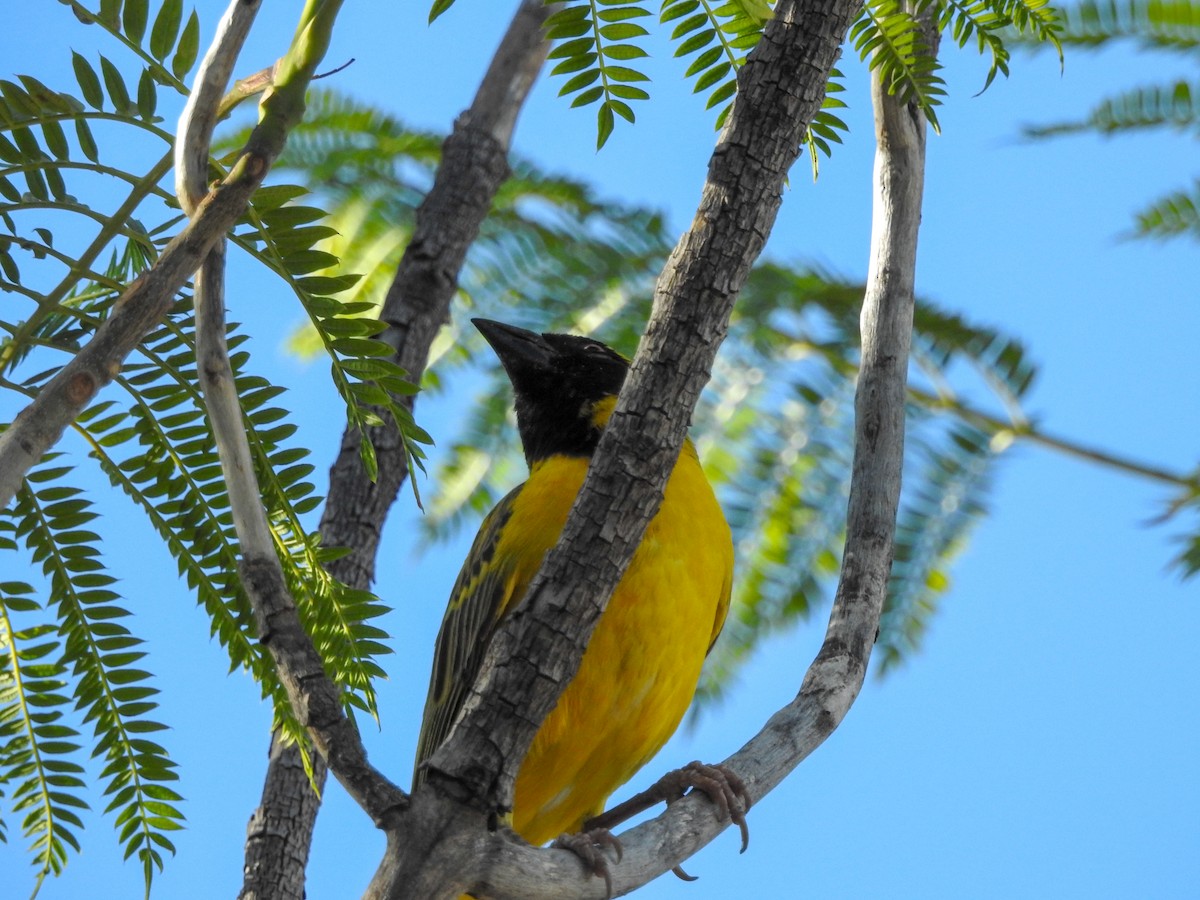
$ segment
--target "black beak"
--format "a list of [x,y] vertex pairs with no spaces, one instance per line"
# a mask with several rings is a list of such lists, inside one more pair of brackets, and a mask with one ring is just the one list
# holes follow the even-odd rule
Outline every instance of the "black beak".
[[503,365],[511,380],[516,381],[520,374],[535,371],[547,371],[551,366],[555,352],[540,334],[497,321],[476,318],[471,321],[492,347]]

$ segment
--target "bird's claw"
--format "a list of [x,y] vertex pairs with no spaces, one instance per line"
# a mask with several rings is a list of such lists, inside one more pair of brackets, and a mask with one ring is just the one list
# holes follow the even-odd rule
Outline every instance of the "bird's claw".
[[695,760],[681,768],[669,773],[661,779],[656,787],[661,789],[668,806],[682,797],[689,788],[703,792],[718,808],[722,819],[728,819],[739,827],[741,835],[741,853],[748,848],[749,833],[745,815],[751,804],[751,797],[743,781],[728,767],[718,764],[708,765]]
[[623,854],[623,849],[619,840],[606,828],[595,828],[581,832],[562,835],[552,843],[553,847],[569,850],[579,858],[592,876],[603,878],[606,888],[606,898],[612,897],[612,878],[608,862],[603,850],[610,849],[614,851],[617,863],[621,861]]

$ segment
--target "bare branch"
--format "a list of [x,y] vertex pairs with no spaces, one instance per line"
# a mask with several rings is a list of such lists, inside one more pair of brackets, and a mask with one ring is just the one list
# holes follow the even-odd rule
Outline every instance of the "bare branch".
[[232,1],[218,27],[212,43],[198,70],[193,88],[181,117],[175,145],[176,194],[185,213],[191,216],[206,192],[207,176],[212,132],[219,118],[222,98],[243,45],[261,4],[259,0],[248,2]]

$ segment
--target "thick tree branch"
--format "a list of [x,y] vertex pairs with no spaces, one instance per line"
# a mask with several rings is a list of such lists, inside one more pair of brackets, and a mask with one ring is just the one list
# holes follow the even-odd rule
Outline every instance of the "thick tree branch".
[[[843,569],[824,642],[794,701],[774,715],[756,736],[724,763],[743,776],[755,801],[763,797],[837,728],[862,686],[886,590],[903,459],[904,403],[913,306],[913,286],[924,168],[925,122],[919,110],[886,94],[876,81],[873,96],[876,108],[878,141],[871,262],[862,315],[863,361],[856,398],[856,442]],[[655,819],[621,835],[626,855],[614,872],[615,893],[627,893],[702,847],[728,825],[714,818],[709,801],[692,794]],[[489,896],[539,898],[563,896],[561,879],[579,866],[566,855],[509,846],[493,854],[487,880]],[[569,894],[576,897],[603,897],[603,886],[590,881]]]
[[[508,176],[507,154],[517,119],[548,50],[540,26],[557,7],[534,0],[523,0],[498,48],[471,105],[457,120],[443,147],[441,163],[432,188],[416,212],[415,231],[399,265],[380,316],[390,327],[381,337],[396,349],[394,360],[417,382],[424,371],[433,339],[448,316],[462,264],[501,184]],[[373,581],[378,542],[385,519],[409,471],[399,431],[391,424],[372,429],[369,435],[378,460],[379,478],[373,483],[361,462],[358,431],[347,429],[330,475],[330,485],[320,529],[322,545],[347,547],[353,552],[329,565],[330,574],[354,588],[367,589]],[[313,826],[320,806],[296,748],[282,745],[274,734],[261,802],[248,827],[242,897],[301,900]],[[320,787],[327,771],[323,759],[313,758],[313,781]],[[415,398],[406,397],[400,400],[411,405]]]
[[[675,249],[657,285],[654,313],[627,382],[558,547],[550,553],[526,600],[491,644],[481,677],[451,737],[431,759],[429,779],[418,793],[368,893],[369,897],[449,897],[466,887],[495,896],[600,896],[604,887],[579,880],[578,863],[563,854],[517,850],[482,826],[509,805],[516,770],[538,726],[574,673],[593,626],[660,501],[663,484],[681,445],[689,417],[726,329],[734,300],[774,221],[787,171],[796,158],[805,129],[821,104],[828,75],[858,3],[834,0],[784,1],[739,75],[739,96],[713,156],[696,220]],[[703,800],[689,799],[640,830],[626,844],[628,862],[616,868],[618,890],[628,890],[675,865],[721,829]],[[737,756],[738,773],[762,784],[769,772]],[[823,711],[815,720],[823,740],[836,721]],[[646,864],[634,875],[633,862],[640,859]],[[804,756],[791,754],[791,766]]]

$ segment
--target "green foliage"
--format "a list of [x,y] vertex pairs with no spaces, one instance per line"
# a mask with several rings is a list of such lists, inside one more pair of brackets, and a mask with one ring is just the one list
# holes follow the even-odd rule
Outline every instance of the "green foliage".
[[[511,176],[501,187],[467,259],[459,281],[463,299],[481,309],[524,296],[530,304],[575,302],[582,308],[595,302],[596,293],[619,288],[631,268],[648,275],[664,256],[669,245],[658,215],[597,200],[586,186],[568,179],[549,176],[520,159],[513,159]],[[384,296],[413,225],[413,211],[433,177],[440,155],[441,135],[415,132],[393,117],[332,92],[316,90],[310,94],[310,107],[319,113],[296,129],[276,167],[319,187],[321,200],[331,209],[330,220],[338,229],[318,246],[352,263],[364,276],[346,292],[356,315],[373,316]],[[470,357],[456,341],[465,340],[472,351],[484,346],[476,334],[456,334],[452,328],[434,349],[441,366],[428,375],[427,386],[437,390],[447,369],[462,364]],[[301,353],[317,352],[321,340],[307,325],[292,343]]]
[[1060,9],[1062,24],[1061,41],[1065,44],[1096,49],[1111,42],[1125,40],[1145,49],[1171,49],[1191,53],[1200,45],[1200,7],[1192,0],[1076,0]]
[[631,123],[636,119],[629,102],[648,99],[649,94],[635,84],[649,80],[648,76],[628,64],[649,54],[634,41],[649,34],[644,27],[632,20],[652,15],[643,5],[625,0],[589,0],[566,6],[549,17],[545,25],[547,37],[557,43],[549,57],[553,64],[551,76],[568,76],[559,91],[560,96],[572,96],[571,108],[597,103],[597,149],[602,148],[613,131],[616,115]]
[[[1200,527],[1193,525],[1189,532],[1180,539],[1182,549],[1173,560],[1173,564],[1179,569],[1183,577],[1188,578],[1200,573]],[[1194,521],[1200,514],[1200,470],[1194,473],[1195,486],[1191,492],[1173,504],[1163,519],[1188,511],[1192,516]]]
[[1193,240],[1200,241],[1200,180],[1194,182],[1190,191],[1184,190],[1173,192],[1153,202],[1136,215],[1136,233],[1141,236],[1156,237],[1171,237],[1179,235],[1189,235]]
[[935,108],[946,93],[944,81],[939,74],[941,67],[919,19],[907,9],[903,0],[877,0],[864,6],[864,15],[852,25],[848,38],[863,59],[868,61],[872,71],[878,72],[888,93],[898,96],[902,102],[915,104],[925,113],[931,127],[939,132]]
[[[850,417],[857,360],[857,316],[863,288],[811,270],[766,265],[752,274],[709,390],[695,416],[697,443],[738,535],[739,591],[726,635],[714,653],[701,698],[718,695],[757,641],[820,607],[837,571],[849,469]],[[465,264],[460,301],[474,312],[541,329],[573,330],[597,334],[628,354],[634,351],[653,285],[672,244],[658,215],[597,201],[583,185],[550,177],[515,159],[513,178],[503,186]],[[1007,408],[1017,406],[1033,375],[1021,346],[991,331],[922,305],[918,313],[913,402],[914,428],[898,564],[880,658],[889,667],[912,653],[949,580],[949,566],[981,510],[996,449],[976,424],[959,414],[948,391],[966,361]],[[412,224],[412,210],[436,167],[441,136],[411,132],[398,120],[331,92],[315,91],[309,104],[321,114],[298,127],[277,167],[318,188],[338,232],[316,245],[339,256],[354,252],[363,278],[346,292],[366,317],[380,303]],[[471,526],[524,471],[510,421],[506,382],[494,367],[488,390],[469,415],[438,471],[422,525],[426,542]],[[489,355],[473,329],[458,330],[459,313],[436,345],[427,387],[436,391],[459,369]],[[309,352],[320,352],[321,340],[309,326],[296,343]]]
[[[178,779],[165,749],[150,738],[167,727],[148,716],[157,708],[150,673],[136,666],[145,656],[141,641],[124,626],[129,615],[101,559],[99,535],[87,527],[97,518],[83,492],[64,483],[72,467],[42,468],[32,472],[9,517],[14,538],[23,542],[49,582],[53,609],[44,610],[23,590],[8,600],[6,616],[45,612],[54,618],[17,631],[12,631],[11,673],[13,686],[23,677],[36,680],[25,684],[24,703],[47,710],[26,718],[31,725],[16,733],[3,753],[29,751],[45,768],[20,786],[14,812],[32,806],[22,825],[32,844],[40,879],[48,872],[59,872],[66,861],[66,843],[78,851],[79,845],[69,826],[82,827],[71,808],[87,808],[79,793],[82,769],[72,759],[84,749],[78,732],[62,721],[66,690],[71,689],[74,709],[93,730],[91,756],[101,758],[106,812],[114,815],[126,858],[137,854],[149,883],[154,870],[163,868],[162,850],[175,852],[167,833],[180,827],[179,795],[166,784]],[[17,651],[17,644],[34,636],[48,637],[46,642]],[[17,765],[4,780],[23,777],[28,765]],[[48,755],[67,757],[51,766]],[[20,666],[44,658],[40,666]]]
[[1200,122],[1200,82],[1195,83],[1179,80],[1172,83],[1136,88],[1102,100],[1093,108],[1085,119],[1027,128],[1025,132],[1028,137],[1042,138],[1090,132],[1108,135],[1146,129],[1169,127],[1183,133],[1196,130]]
[[[1200,5],[1192,0],[1146,1],[1080,0],[1062,10],[1062,43],[1097,49],[1118,41],[1158,53],[1179,53],[1195,62],[1200,61]],[[1024,128],[1026,137],[1044,139],[1087,133],[1113,136],[1166,128],[1193,139],[1200,138],[1200,82],[1179,78],[1165,83],[1134,88],[1099,100],[1084,117]],[[1183,236],[1200,241],[1200,216],[1196,213],[1200,199],[1200,181],[1182,188],[1150,201],[1140,212],[1135,213],[1134,237],[1163,238]]]
[[[0,81],[0,288],[8,297],[0,317],[0,390],[18,410],[52,378],[107,317],[126,285],[148,268],[183,221],[168,184],[173,136],[158,123],[178,113],[199,48],[199,19],[178,0],[101,2],[97,10],[71,0],[60,11],[92,26],[105,48],[71,53],[73,84],[63,92],[27,75]],[[0,517],[0,550],[4,572],[38,569],[37,577],[0,584],[0,800],[19,820],[38,874],[58,873],[83,838],[77,813],[97,788],[127,856],[137,856],[149,886],[182,819],[173,763],[160,740],[153,681],[141,664],[147,650],[135,630],[140,597],[123,597],[100,552],[107,530],[62,460],[33,472],[14,506]],[[229,656],[230,667],[249,670],[275,704],[277,722],[291,739],[305,740],[256,636],[251,610],[238,576],[238,549],[225,486],[197,384],[191,296],[185,287],[169,314],[128,359],[108,393],[78,418],[69,447],[84,449],[75,469],[97,468],[154,528]],[[308,450],[296,445],[283,387],[255,374],[243,333],[229,325],[231,359],[262,495],[287,583],[349,709],[376,715],[374,686],[387,635],[376,625],[385,608],[372,593],[352,590],[328,576],[324,564],[343,551],[320,546],[310,520],[321,499],[313,488]],[[424,435],[404,401],[415,390],[387,357],[391,350],[374,338],[380,327],[344,296],[356,276],[319,274],[338,261],[315,246],[333,235],[322,210],[296,202],[307,190],[280,184],[260,190],[232,240],[277,277],[281,297],[295,296],[313,324],[352,422],[363,428],[388,416],[398,421],[409,453],[419,463]],[[152,160],[146,169],[122,168],[129,159]],[[98,759],[95,778],[81,764],[90,755]]]
[[[1013,33],[1053,46],[1061,58],[1058,16],[1046,0],[928,0],[912,3],[901,0],[875,0],[866,4],[849,34],[854,47],[874,72],[878,71],[889,91],[921,108],[936,131],[938,124],[936,109],[947,91],[936,55],[938,36],[947,34],[959,47],[974,46],[991,57],[984,87],[990,86],[997,74],[1008,75],[1010,55],[1006,42]],[[547,35],[553,42],[551,75],[564,79],[558,93],[571,97],[571,107],[597,105],[598,149],[611,137],[616,115],[634,123],[635,116],[631,101],[647,99],[647,91],[634,85],[650,80],[635,63],[648,55],[639,42],[650,33],[634,20],[646,20],[654,14],[648,4],[634,0],[576,0],[553,14],[547,22]],[[693,92],[705,95],[706,109],[717,109],[716,124],[719,129],[730,111],[737,88],[737,74],[774,12],[772,0],[661,0],[657,19],[675,48],[673,56],[689,61],[684,76],[693,81]],[[832,111],[842,107],[840,73],[834,71],[823,103],[805,135],[815,177],[820,154],[830,156],[832,143],[839,143],[847,125]],[[431,20],[449,7],[451,0],[437,0],[431,9]]]
[[733,96],[736,92],[736,70],[745,60],[745,52],[757,44],[762,28],[772,11],[767,3],[712,3],[707,0],[664,0],[660,14],[661,24],[672,23],[671,40],[677,43],[674,54],[678,58],[693,57],[684,76],[695,79],[694,93],[709,93],[705,108],[721,107],[716,123],[719,128],[728,114]]

